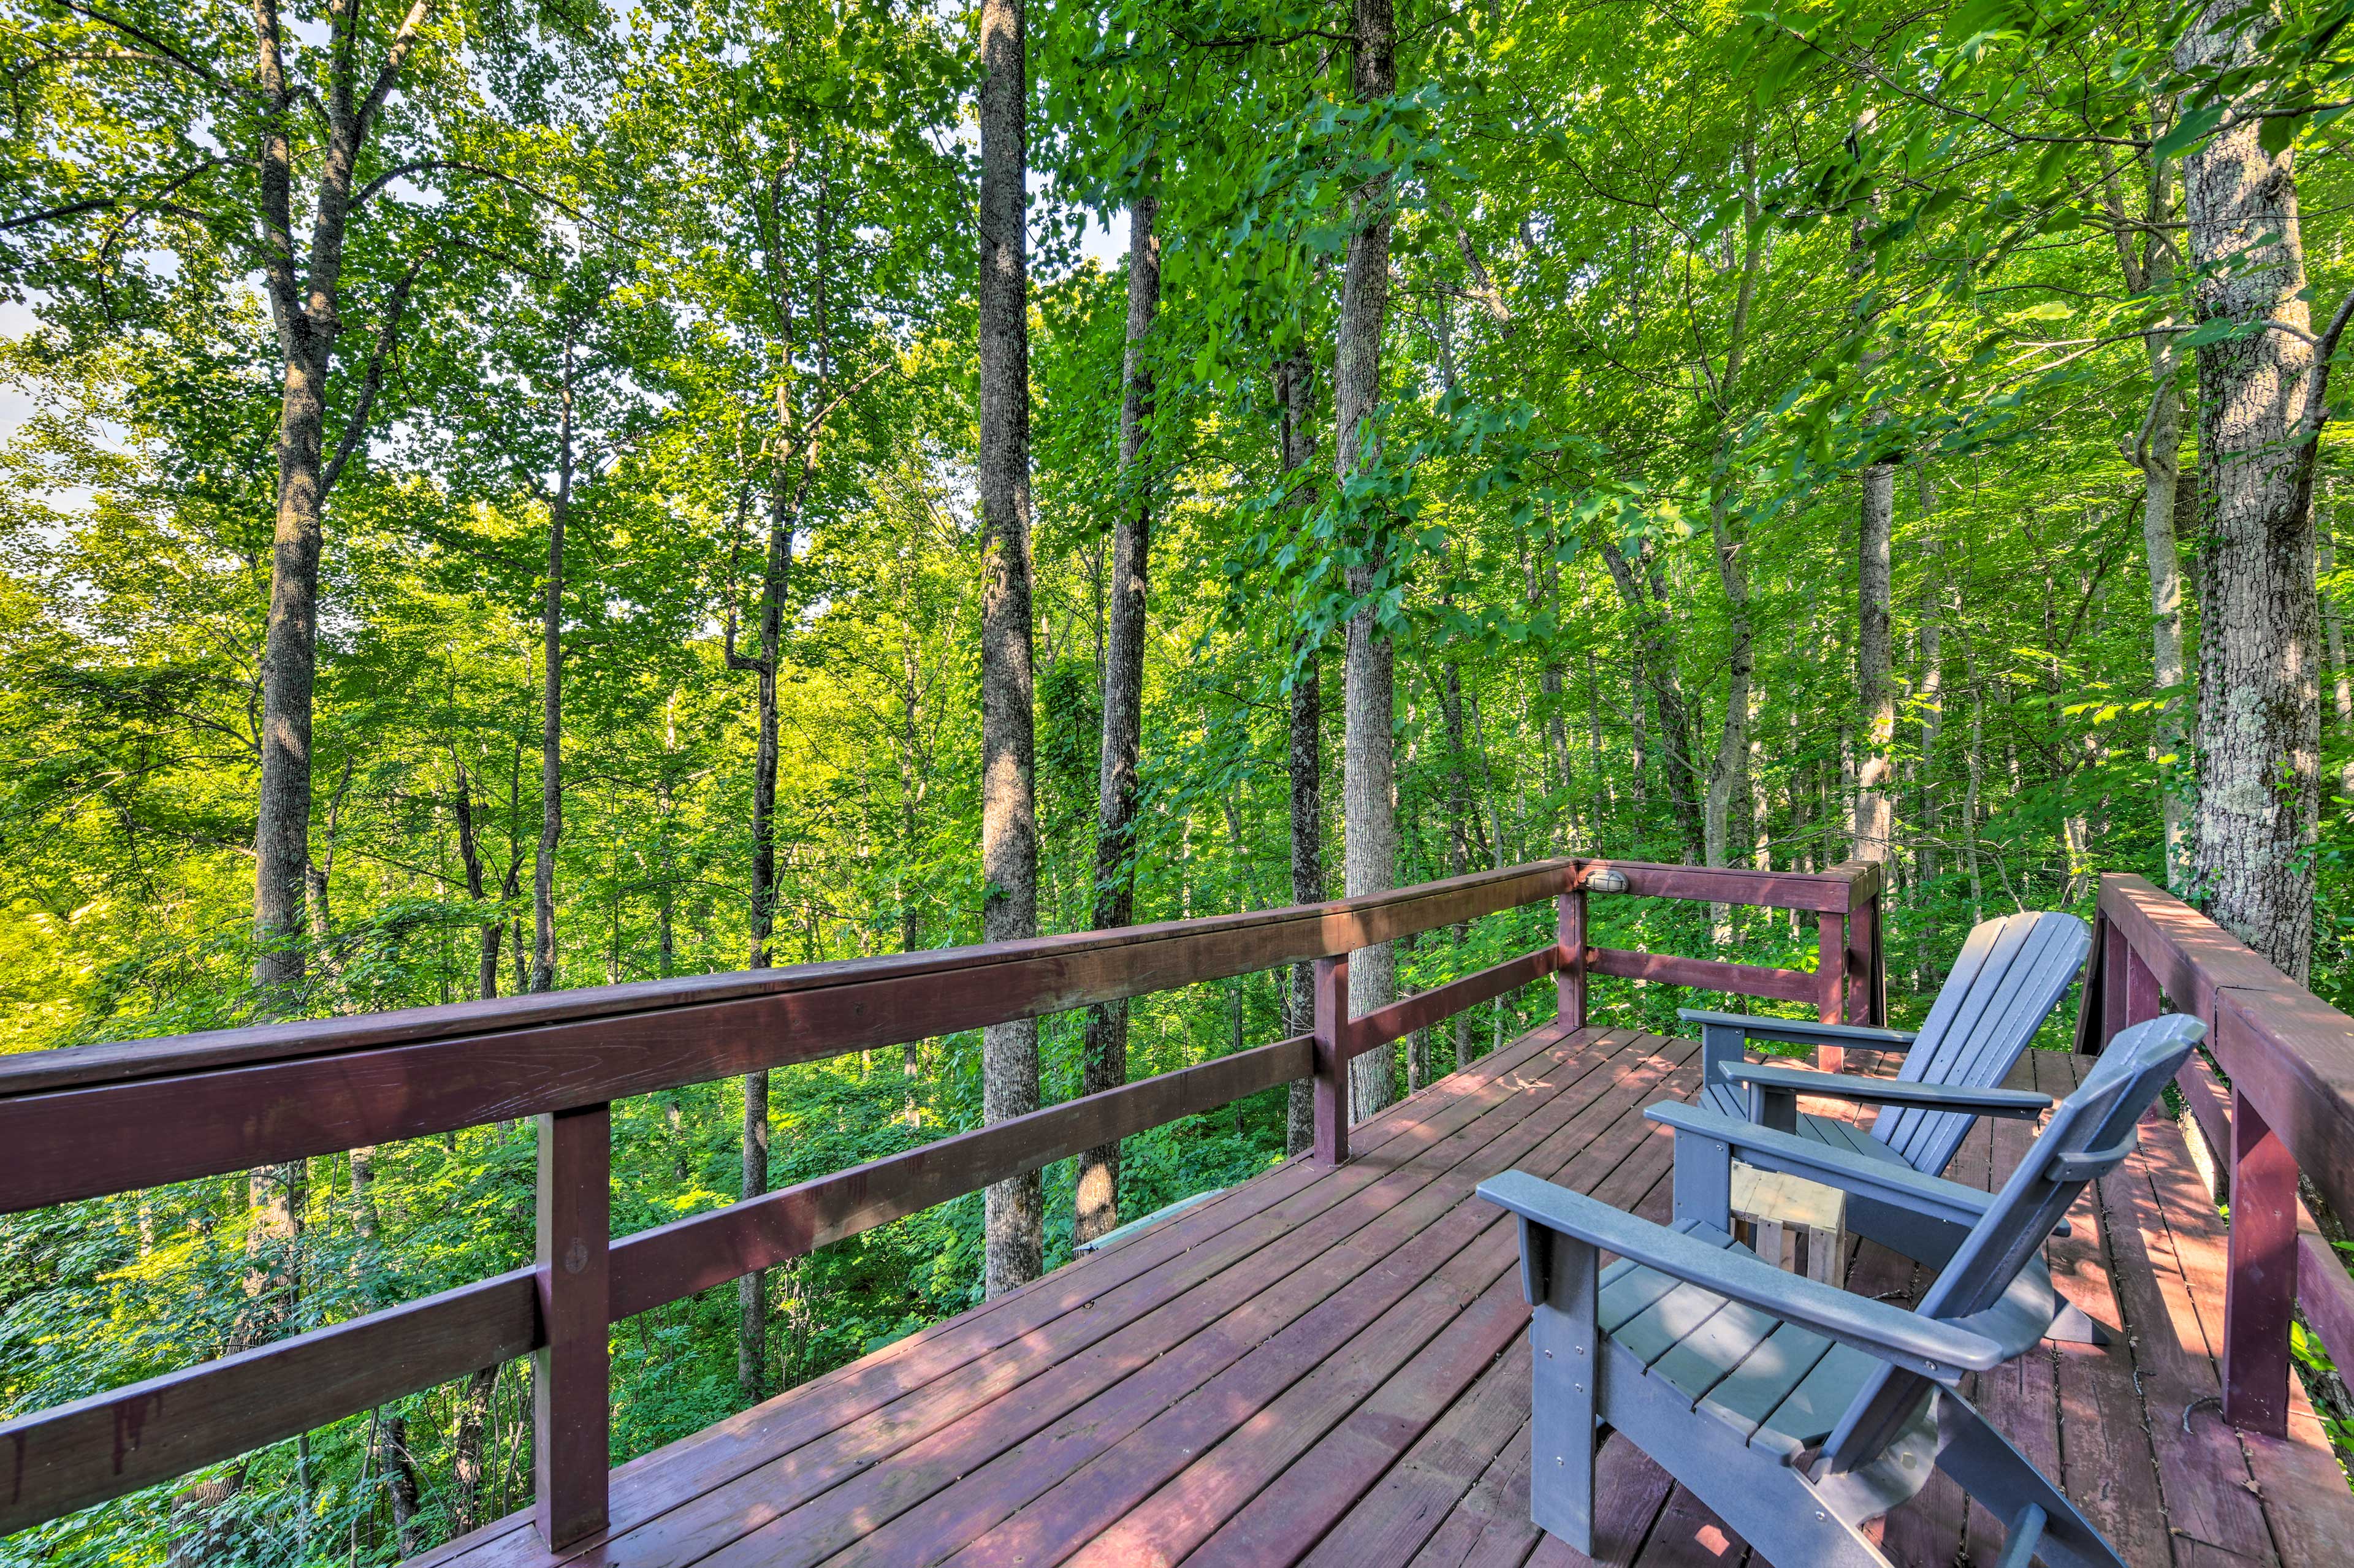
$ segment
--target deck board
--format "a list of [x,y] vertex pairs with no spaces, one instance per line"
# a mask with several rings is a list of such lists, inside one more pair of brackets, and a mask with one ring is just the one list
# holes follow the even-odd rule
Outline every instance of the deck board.
[[[1358,1157],[1335,1171],[1296,1160],[1154,1228],[617,1470],[611,1532],[569,1558],[588,1568],[782,1568],[955,1563],[958,1568],[1312,1563],[1337,1568],[1525,1568],[1586,1562],[1529,1524],[1528,1369],[1513,1226],[1471,1192],[1502,1169],[1526,1169],[1656,1218],[1668,1209],[1670,1140],[1640,1109],[1694,1089],[1692,1044],[1620,1032],[1546,1029],[1522,1037],[1352,1132]],[[2241,1437],[2214,1414],[2223,1230],[2171,1125],[2149,1125],[2143,1151],[2078,1205],[2075,1236],[2052,1248],[2055,1280],[2090,1313],[2124,1332],[2114,1349],[2051,1345],[1975,1384],[1978,1405],[2091,1511],[2136,1567],[2301,1563],[2354,1535],[2354,1500],[2300,1398],[2287,1443]],[[1628,1568],[1768,1568],[1738,1534],[1620,1439],[1598,1459],[1597,1533],[1605,1561]],[[1992,1560],[2000,1532],[1942,1478],[1881,1527],[1893,1557],[1925,1568]],[[551,1561],[521,1514],[427,1555],[433,1568],[546,1568]],[[2029,1144],[2027,1124],[1981,1123],[1948,1173],[1979,1185],[2001,1180]],[[1865,1243],[1851,1256],[1848,1287],[1907,1300],[1923,1281],[1912,1265]],[[2013,1080],[2062,1094],[2081,1065],[2036,1052]]]

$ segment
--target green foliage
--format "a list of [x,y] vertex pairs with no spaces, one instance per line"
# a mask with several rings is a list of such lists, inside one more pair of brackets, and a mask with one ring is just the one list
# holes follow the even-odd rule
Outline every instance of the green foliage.
[[[1342,624],[1367,608],[1397,649],[1396,755],[1403,882],[1570,852],[1678,860],[1692,851],[1735,640],[1720,551],[1742,564],[1755,659],[1755,743],[1729,803],[1728,859],[1817,869],[1845,858],[1858,748],[1856,478],[1896,471],[1892,1009],[1915,1017],[1967,928],[2012,906],[2087,906],[2095,873],[2160,864],[2159,795],[2185,775],[2161,754],[2136,465],[2155,390],[2194,396],[2188,351],[2248,323],[2196,324],[2182,267],[2127,277],[2168,220],[2148,209],[2182,152],[2221,123],[2214,105],[2260,81],[2268,136],[2306,154],[2306,249],[2326,302],[2348,283],[2340,260],[2343,16],[2334,5],[2249,14],[2252,64],[2179,69],[2182,18],[2110,1],[1898,11],[1866,1],[1663,8],[1403,5],[1398,92],[1362,103],[1352,89],[1346,10],[1332,0],[1119,0],[1033,5],[1034,204],[1032,332],[1038,811],[1042,924],[1082,929],[1094,905],[1100,681],[1111,522],[1148,499],[1154,509],[1141,798],[1130,865],[1140,921],[1288,904],[1289,694],[1311,674],[1324,691],[1325,865],[1337,866]],[[730,667],[729,628],[754,623],[772,517],[792,544],[781,656],[779,962],[816,961],[976,941],[979,537],[974,515],[972,151],[966,19],[877,0],[617,7],[438,5],[356,175],[371,189],[350,249],[342,313],[349,345],[371,338],[415,265],[415,297],[326,514],[304,991],[267,1000],[313,1015],[465,1000],[525,984],[539,823],[540,608],[558,461],[560,399],[572,397],[574,453],[562,627],[565,830],[556,858],[558,984],[626,982],[733,969],[746,960],[757,683]],[[33,409],[0,447],[0,1049],[27,1050],[244,1022],[262,1010],[249,986],[258,662],[267,609],[281,358],[257,268],[249,108],[186,108],[206,72],[237,102],[252,67],[248,14],[0,0],[0,379]],[[535,1135],[527,1124],[319,1159],[301,1171],[290,1214],[240,1176],[19,1216],[0,1226],[0,1405],[22,1411],[516,1266],[527,1255]],[[210,1562],[389,1562],[400,1554],[384,1440],[405,1421],[427,1542],[527,1501],[527,1370],[446,1387],[279,1445],[209,1478]],[[973,1305],[981,1278],[977,1194],[835,1245],[776,1272],[770,1291],[772,1386],[803,1381]],[[803,1181],[980,1122],[979,1040],[971,1035],[778,1071],[772,1181]],[[615,1458],[700,1429],[738,1404],[733,1290],[675,1304],[616,1327]],[[616,1107],[616,1228],[632,1231],[736,1197],[741,1084],[699,1085]],[[1374,455],[1341,486],[1331,478],[1331,344],[1353,200],[1378,185],[1396,228]],[[1120,1175],[1124,1218],[1266,1170],[1284,1154],[1281,1091],[1130,1139]],[[1289,1033],[1280,973],[1136,1000],[1130,1070],[1139,1075]],[[1596,939],[1610,945],[1809,969],[1811,925],[1707,906],[1597,900]],[[1163,307],[1140,348],[1158,382],[1142,461],[1119,462],[1127,281],[1090,228],[1153,183],[1161,200]],[[175,1488],[90,1510],[10,1543],[31,1561],[152,1563],[196,1525]],[[2354,878],[2346,801],[2333,801],[2321,846],[2316,989],[2354,1001]],[[1409,986],[1426,989],[1550,940],[1550,911],[1508,911],[1401,954]],[[1441,1027],[1423,1044],[1437,1072],[1551,1014],[1542,984]],[[1273,370],[1307,350],[1316,459],[1285,471]],[[1634,982],[1597,982],[1597,1022],[1663,1033],[1695,997]],[[1080,1019],[1042,1023],[1049,1100],[1079,1085]],[[1069,1256],[1072,1171],[1047,1172],[1050,1264]],[[339,371],[330,428],[351,415],[359,377]],[[471,1496],[459,1472],[477,1425],[485,1467]],[[2324,524],[2335,524],[2337,451],[2325,448]],[[324,58],[294,45],[295,74],[315,91]],[[364,53],[398,17],[365,7]]]

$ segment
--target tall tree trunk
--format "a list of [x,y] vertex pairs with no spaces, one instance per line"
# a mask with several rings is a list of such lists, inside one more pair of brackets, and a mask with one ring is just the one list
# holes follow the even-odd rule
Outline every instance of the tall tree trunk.
[[[733,609],[726,623],[725,654],[729,668],[756,674],[758,736],[753,783],[751,882],[748,917],[748,968],[770,968],[776,900],[775,815],[779,743],[779,694],[783,609],[790,585],[794,521],[788,475],[781,464],[772,479],[769,532],[762,582],[759,655],[748,658],[736,652]],[[758,1403],[767,1393],[767,1272],[756,1271],[738,1278],[737,1374],[740,1393],[748,1404]],[[770,1127],[769,1112],[769,1074],[763,1070],[744,1075],[739,1202],[757,1198],[768,1191]]]
[[1918,801],[1925,839],[1916,859],[1922,885],[1933,884],[1937,869],[1937,849],[1942,836],[1942,811],[1938,791],[1936,757],[1943,728],[1943,627],[1939,610],[1943,591],[1943,549],[1932,524],[1936,508],[1935,479],[1925,465],[1917,474],[1919,502],[1924,524],[1923,551],[1925,567],[1920,603],[1921,683],[1918,691],[1921,726]]
[[[2306,428],[2317,361],[2309,339],[2276,329],[2200,347],[2202,590],[2198,725],[2201,775],[2193,868],[2212,916],[2299,983],[2306,979],[2312,943],[2319,762],[2318,630]],[[2184,176],[2198,320],[2277,321],[2303,331],[2309,323],[2291,149],[2269,155],[2259,145],[2261,118],[2237,112],[2234,122],[2185,155]],[[2187,69],[2251,58],[2252,34],[2232,30],[2241,7],[2214,0],[2178,48],[2177,63]]]
[[[293,985],[302,977],[302,924],[312,796],[311,758],[322,516],[327,496],[365,431],[416,269],[402,279],[386,301],[365,381],[354,397],[333,460],[326,451],[326,405],[336,342],[345,325],[340,286],[357,166],[384,103],[396,85],[429,7],[420,2],[397,26],[371,84],[358,83],[358,8],[334,12],[326,50],[325,133],[308,204],[296,201],[298,118],[314,102],[286,68],[282,28],[274,5],[254,7],[256,108],[261,116],[257,158],[261,276],[278,344],[281,390],[270,607],[260,676],[260,768],[256,824],[255,986],[265,991]],[[298,208],[307,205],[311,220],[306,274],[294,236]]]
[[454,1491],[451,1524],[451,1535],[462,1535],[482,1525],[490,1516],[486,1489],[489,1475],[485,1460],[485,1433],[498,1376],[498,1368],[490,1366],[470,1374],[457,1393],[451,1444]]
[[547,565],[543,600],[542,649],[544,673],[542,757],[542,823],[535,865],[535,946],[531,991],[543,993],[555,989],[557,969],[554,908],[555,859],[562,831],[562,615],[566,531],[575,471],[573,341],[568,332],[562,351],[557,476],[550,508]]
[[[1037,932],[1037,835],[1034,810],[1026,253],[1026,53],[1024,0],[981,0],[980,40],[983,77],[981,91],[979,489],[983,533],[981,855],[984,939],[994,942],[1028,938]],[[985,1290],[993,1297],[1035,1278],[1043,1266],[1042,1178],[1034,1172],[992,1184],[985,1200]],[[1040,1104],[1038,1034],[1034,1019],[991,1025],[983,1032],[983,1120],[993,1123],[1033,1112]]]
[[[1325,897],[1322,848],[1321,741],[1322,714],[1320,651],[1303,636],[1295,643],[1288,719],[1288,838],[1292,898],[1298,904],[1320,903]],[[1275,365],[1275,383],[1280,419],[1280,460],[1291,488],[1287,503],[1302,516],[1313,502],[1314,416],[1314,364],[1304,344]],[[1297,1155],[1310,1148],[1313,1136],[1313,1082],[1301,1078],[1289,1086],[1287,1108],[1287,1154]],[[1297,1036],[1313,1032],[1312,964],[1303,961],[1291,967],[1288,1033]]]
[[[920,828],[920,814],[926,789],[918,747],[921,692],[917,647],[913,627],[903,623],[901,633],[902,717],[899,749],[901,830],[899,867],[900,944],[902,952],[914,952],[921,946],[918,913],[910,879],[916,862]],[[902,1072],[905,1082],[905,1118],[910,1128],[920,1128],[923,1041],[909,1041],[902,1047]]]
[[[1352,616],[1348,627],[1344,671],[1344,879],[1350,897],[1383,892],[1394,885],[1397,842],[1394,786],[1394,648],[1369,605]],[[1335,382],[1336,477],[1341,485],[1381,461],[1373,434],[1366,428],[1381,401],[1380,352],[1388,303],[1388,269],[1392,229],[1390,177],[1384,173],[1354,194],[1338,325]],[[1353,93],[1361,104],[1386,100],[1394,90],[1394,27],[1391,0],[1353,0]],[[1350,967],[1351,1012],[1359,1016],[1391,1003],[1396,993],[1394,952],[1385,943],[1357,952]],[[1370,1050],[1351,1064],[1351,1119],[1363,1121],[1394,1099],[1395,1047]],[[1352,598],[1368,595],[1387,546],[1387,518],[1369,517],[1358,545],[1366,557],[1347,574]]]
[[[2154,333],[2147,346],[2154,374],[2160,378],[2148,420],[2149,437],[2141,464],[2145,481],[2142,528],[2148,582],[2154,684],[2167,694],[2158,714],[2154,739],[2160,758],[2158,775],[2167,882],[2170,890],[2180,894],[2190,885],[2195,789],[2183,716],[2185,703],[2179,692],[2187,675],[2183,644],[2183,601],[2177,509],[2180,478],[2181,397],[2174,384],[2174,351]],[[2170,272],[2161,247],[2153,247],[2153,273]]]
[[[1666,581],[1649,549],[1631,558],[1606,535],[1602,541],[1605,564],[1635,620],[1635,662],[1638,686],[1648,686],[1659,721],[1660,746],[1670,802],[1681,841],[1684,863],[1703,863],[1708,857],[1702,797],[1706,789],[1695,762],[1692,723],[1677,670]],[[1644,758],[1639,690],[1633,701],[1638,811],[1642,803],[1640,779]]]
[[[1733,476],[1725,461],[1730,432],[1720,441],[1718,471],[1709,493],[1712,535],[1721,587],[1726,598],[1728,624],[1727,691],[1723,719],[1707,782],[1703,815],[1703,859],[1711,867],[1733,864],[1739,836],[1730,832],[1733,814],[1747,805],[1754,641],[1745,558],[1747,523],[1733,506]],[[1741,151],[1744,209],[1749,221],[1744,234],[1740,280],[1727,334],[1724,368],[1712,388],[1716,417],[1724,424],[1733,418],[1766,237],[1756,221],[1754,146],[1744,143]],[[1712,938],[1718,947],[1729,946],[1734,936],[1731,905],[1712,905]]]
[[[1720,584],[1726,598],[1728,623],[1727,681],[1724,715],[1707,785],[1703,826],[1704,861],[1712,867],[1734,864],[1734,842],[1728,828],[1736,802],[1745,802],[1750,747],[1751,685],[1755,656],[1745,561],[1746,523],[1734,513],[1723,491],[1712,497],[1711,518]],[[1720,948],[1730,946],[1734,937],[1731,904],[1712,905],[1712,940]]]
[[1894,464],[1881,461],[1867,467],[1862,478],[1859,533],[1859,580],[1857,662],[1861,747],[1857,760],[1852,856],[1886,863],[1893,858],[1893,810],[1892,755],[1895,706],[1892,671],[1892,550]]
[[[458,842],[470,899],[479,906],[486,898],[486,882],[470,789],[470,774],[462,762],[457,762],[453,810],[458,833]],[[479,927],[477,990],[480,997],[487,1000],[497,995],[502,923],[496,918]]]
[[[1159,306],[1160,273],[1156,186],[1149,182],[1131,202],[1123,400],[1120,419],[1121,508],[1113,531],[1111,578],[1102,679],[1098,812],[1093,924],[1097,930],[1128,925],[1133,918],[1133,832],[1138,788],[1150,548],[1153,492],[1144,450],[1154,399],[1148,339]],[[1120,1145],[1116,1140],[1081,1152],[1075,1188],[1075,1242],[1090,1241],[1116,1228]],[[1100,1093],[1126,1083],[1128,1009],[1125,1000],[1095,1005],[1088,1012],[1083,1046],[1083,1094]]]

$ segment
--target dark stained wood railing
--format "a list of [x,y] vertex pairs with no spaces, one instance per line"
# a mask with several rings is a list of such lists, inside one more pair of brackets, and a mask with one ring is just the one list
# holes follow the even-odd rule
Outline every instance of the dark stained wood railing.
[[2157,1015],[2166,1004],[2205,1020],[2213,1066],[2195,1055],[2176,1079],[2228,1190],[2229,1215],[2222,1377],[2224,1414],[2235,1425],[2280,1436],[2288,1418],[2289,1325],[2298,1308],[2340,1367],[2354,1366],[2354,1282],[2298,1199],[2301,1172],[2338,1215],[2354,1215],[2354,1020],[2297,985],[2218,925],[2137,875],[2113,874],[2101,878],[2094,951],[2078,1027],[2078,1049],[2097,1052],[2119,1029]]
[[[1858,863],[1819,874],[1776,874],[1564,858],[1345,901],[1013,943],[558,993],[0,1057],[0,1213],[229,1172],[532,1115],[539,1121],[535,1258],[531,1266],[5,1423],[0,1533],[24,1528],[526,1353],[534,1356],[535,1499],[540,1532],[560,1546],[595,1535],[606,1520],[610,1324],[1093,1147],[1308,1076],[1317,1082],[1318,1159],[1346,1160],[1346,1064],[1367,1050],[1552,975],[1562,1025],[1584,1024],[1589,976],[1620,976],[1814,1004],[1829,1020],[1882,1017],[1877,867]],[[610,1236],[610,1105],[620,1097],[1301,962],[1317,964],[1315,1032],[1154,1076],[625,1237]],[[1628,895],[1809,910],[1819,916],[1819,970],[1810,973],[1588,946],[1587,882],[1606,869]],[[1347,1016],[1346,962],[1355,949],[1548,899],[1556,903],[1558,939],[1530,953],[1356,1019]]]

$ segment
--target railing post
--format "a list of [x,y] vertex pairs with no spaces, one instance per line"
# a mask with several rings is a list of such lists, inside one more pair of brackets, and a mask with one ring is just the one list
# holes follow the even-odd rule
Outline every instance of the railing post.
[[1557,1021],[1564,1033],[1585,1027],[1586,1016],[1586,895],[1583,888],[1574,885],[1556,897],[1558,939],[1562,951],[1562,967],[1556,973]]
[[2297,1276],[2296,1239],[2297,1168],[2288,1150],[2248,1098],[2235,1088],[2232,1095],[2231,1194],[2224,1310],[2223,1412],[2231,1425],[2278,1436],[2285,1436],[2288,1390],[2288,1340]]
[[[2118,1027],[2126,1027],[2152,1020],[2160,1014],[2160,994],[2156,976],[2139,952],[2127,944],[2125,948],[2125,978],[2122,1016],[2118,1021]],[[2151,1102],[2141,1118],[2145,1121],[2168,1121],[2163,1095]]]
[[609,1327],[610,1321],[610,1105],[599,1104],[539,1115],[536,1220],[536,1287],[545,1343],[534,1358],[535,1520],[550,1550],[569,1546],[607,1528],[610,1456]]
[[1884,1023],[1884,997],[1880,981],[1879,893],[1875,890],[1861,907],[1850,912],[1848,922],[1848,996],[1844,1020],[1873,1026]]
[[2131,946],[2125,930],[2115,921],[2103,922],[2104,950],[2101,956],[2103,999],[2100,1033],[2094,1048],[2102,1050],[2128,1022],[2129,998],[2128,971],[2134,959]]
[[1349,957],[1345,954],[1315,960],[1312,982],[1314,1016],[1313,1156],[1320,1163],[1337,1165],[1348,1160],[1349,1101],[1349,1065],[1345,1053],[1349,1002]]
[[[1825,911],[1819,913],[1819,1021],[1829,1023],[1846,1022],[1846,978],[1849,916],[1841,912]],[[1836,1073],[1843,1070],[1843,1048],[1821,1045],[1816,1052],[1815,1065],[1824,1071]]]

